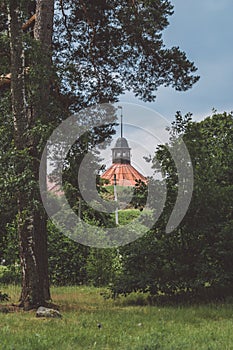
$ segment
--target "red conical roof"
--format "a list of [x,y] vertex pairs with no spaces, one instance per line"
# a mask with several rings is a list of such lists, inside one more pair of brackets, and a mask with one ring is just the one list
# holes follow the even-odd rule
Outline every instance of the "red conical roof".
[[117,185],[122,186],[135,186],[136,182],[136,180],[141,180],[141,181],[146,183],[147,182],[147,178],[145,177],[139,172],[130,164],[126,164],[114,163],[114,164],[102,174],[101,178],[109,180],[109,185],[114,185],[114,173],[116,176],[116,181]]

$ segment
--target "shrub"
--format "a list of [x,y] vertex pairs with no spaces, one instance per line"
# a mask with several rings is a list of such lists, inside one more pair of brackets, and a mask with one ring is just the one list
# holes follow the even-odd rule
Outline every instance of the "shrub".
[[16,283],[14,284],[20,283],[21,275],[20,270],[20,266],[16,264],[15,265],[3,266],[5,265],[0,265],[0,282],[1,284],[5,284]]
[[73,285],[84,284],[86,281],[86,261],[89,251],[89,247],[84,246],[70,239],[63,234],[49,221],[48,228],[48,244],[49,266],[49,270],[50,280],[52,284],[57,285]]
[[88,282],[98,287],[102,286],[106,286],[113,282],[121,270],[121,258],[117,249],[114,248],[110,249],[103,249],[91,248],[90,253],[87,259],[86,269],[87,273]]

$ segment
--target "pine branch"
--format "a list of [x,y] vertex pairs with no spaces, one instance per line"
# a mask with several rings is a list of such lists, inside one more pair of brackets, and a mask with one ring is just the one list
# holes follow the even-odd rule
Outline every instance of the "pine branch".
[[65,12],[64,7],[63,0],[60,0],[60,5],[62,13],[64,20],[64,25],[67,31],[67,33],[69,37],[69,38],[70,43],[72,39],[72,35],[69,29],[67,22],[67,16]]
[[33,26],[36,18],[36,17],[35,13],[27,22],[23,24],[22,29],[24,31],[25,31],[32,26]]

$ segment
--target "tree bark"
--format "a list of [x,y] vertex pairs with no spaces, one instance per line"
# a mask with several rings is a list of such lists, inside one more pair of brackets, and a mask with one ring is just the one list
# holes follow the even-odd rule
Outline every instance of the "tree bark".
[[[18,158],[16,166],[16,172],[19,179],[19,187],[17,195],[18,203],[18,229],[20,256],[22,272],[22,288],[20,300],[20,305],[26,309],[36,308],[40,305],[46,305],[50,298],[48,271],[47,236],[47,218],[41,202],[39,188],[39,170],[42,147],[38,148],[42,135],[37,135],[33,129],[36,125],[37,120],[44,124],[48,119],[47,110],[49,103],[49,79],[41,79],[31,106],[30,111],[26,102],[24,71],[23,30],[22,31],[20,0],[9,0],[10,16],[11,52],[11,78],[12,108],[14,120],[14,132],[15,144],[18,154]],[[40,48],[40,53],[38,56],[38,62],[43,72],[51,70],[52,56],[51,50],[53,22],[54,0],[37,0],[36,18],[34,34]],[[33,187],[28,190],[24,189],[25,182],[24,178],[26,173],[30,173]],[[44,182],[43,186],[46,187],[46,179],[44,176]],[[44,173],[46,177],[46,171]]]
[[[45,74],[41,78],[39,87],[37,93],[37,98],[33,109],[34,119],[39,118],[43,124],[47,124],[49,111],[48,112],[51,79],[50,79],[52,68],[52,40],[53,28],[54,6],[54,0],[38,0],[37,2],[34,32],[34,38],[39,42],[40,48],[40,57],[43,59],[38,58],[38,62],[41,66]],[[48,269],[47,231],[47,216],[43,207],[42,210],[36,212],[34,219],[36,233],[35,237],[36,247],[36,252],[39,264],[39,275],[43,288],[45,300],[50,300]],[[37,140],[34,140],[33,144],[34,168],[37,182],[39,182],[39,164],[38,159],[41,159],[43,148],[38,152],[38,147]],[[44,171],[43,184],[39,184],[46,190],[46,163],[43,164]]]
[[[39,286],[39,278],[38,269],[35,252],[35,246],[32,223],[33,219],[33,216],[28,207],[28,197],[27,192],[22,190],[22,184],[21,180],[28,165],[25,161],[18,159],[15,165],[16,173],[19,179],[19,188],[17,193],[18,211],[18,229],[20,256],[22,275],[22,290],[21,299],[24,305],[35,304],[39,304],[41,300],[42,296]],[[11,57],[11,82],[12,104],[12,109],[14,121],[14,139],[18,157],[24,152],[27,144],[27,137],[25,133],[27,129],[27,113],[25,103],[25,95],[23,51],[22,24],[20,20],[20,16],[21,10],[19,1],[10,0],[9,4],[10,12]]]

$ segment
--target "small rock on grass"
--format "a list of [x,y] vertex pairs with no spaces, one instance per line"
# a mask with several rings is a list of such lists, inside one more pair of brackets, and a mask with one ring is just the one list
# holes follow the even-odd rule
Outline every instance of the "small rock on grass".
[[58,311],[54,309],[48,308],[41,306],[37,309],[36,313],[36,317],[51,318],[62,318],[62,316],[59,311]]

